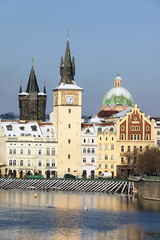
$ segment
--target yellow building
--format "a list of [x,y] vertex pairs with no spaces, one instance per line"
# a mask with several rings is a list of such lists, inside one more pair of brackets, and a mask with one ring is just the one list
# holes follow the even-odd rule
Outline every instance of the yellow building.
[[97,176],[101,176],[103,172],[110,172],[112,177],[116,176],[116,168],[117,164],[120,164],[116,161],[118,161],[117,153],[116,140],[117,135],[116,134],[116,130],[113,124],[103,124],[103,126],[99,125],[98,131],[97,142]]
[[60,83],[54,90],[53,124],[55,128],[58,144],[58,177],[64,177],[65,174],[72,174],[76,176],[81,176],[81,120],[82,98],[82,88],[78,87],[74,81],[75,69],[74,56],[71,60],[69,44],[69,40],[67,40],[66,50],[65,55],[64,62],[62,56],[61,59],[60,69],[61,79]]

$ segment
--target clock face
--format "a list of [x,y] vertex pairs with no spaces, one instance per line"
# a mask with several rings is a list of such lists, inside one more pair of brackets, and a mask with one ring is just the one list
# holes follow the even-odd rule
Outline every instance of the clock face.
[[73,98],[72,96],[67,96],[66,99],[66,103],[69,104],[73,104],[74,99]]

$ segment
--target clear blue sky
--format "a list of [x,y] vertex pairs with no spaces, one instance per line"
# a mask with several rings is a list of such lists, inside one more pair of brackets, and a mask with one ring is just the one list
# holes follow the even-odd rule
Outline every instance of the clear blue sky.
[[43,91],[43,84],[45,79],[48,97],[47,106],[47,113],[52,112],[53,100],[53,96],[52,89],[58,85],[60,80],[59,69],[61,51],[65,52],[67,36],[67,28],[70,28],[70,46],[71,52],[75,52],[76,73],[75,78],[76,83],[84,89],[83,96],[83,114],[89,115],[98,112],[104,96],[109,89],[113,87],[113,81],[118,72],[123,80],[123,85],[131,94],[135,103],[147,114],[154,116],[160,116],[160,26],[160,0],[154,0],[68,0],[0,0],[0,77],[1,81],[0,94],[0,113],[10,112],[19,113],[18,99],[18,95],[21,79],[24,92],[25,92],[32,64],[32,56],[35,60],[34,67],[40,90]]

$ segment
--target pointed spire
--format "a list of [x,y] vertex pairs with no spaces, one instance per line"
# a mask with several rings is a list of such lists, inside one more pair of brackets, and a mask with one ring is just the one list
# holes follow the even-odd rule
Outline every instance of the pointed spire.
[[[71,57],[69,43],[69,39],[67,39],[66,49],[65,54],[64,62],[62,67],[60,71],[62,77],[61,78],[61,82],[59,83],[69,84],[73,84],[75,72],[75,67],[74,58],[72,59],[72,63],[71,61]],[[61,64],[62,62],[62,56],[61,58]],[[72,66],[73,63],[73,68]]]
[[64,66],[63,57],[63,53],[61,53],[61,57],[60,68],[60,74],[62,77],[63,73]]
[[72,70],[74,76],[75,74],[75,65],[74,54],[73,52],[72,63]]
[[45,81],[44,82],[44,88],[43,93],[46,94],[46,90]]
[[35,74],[33,65],[34,61],[32,57],[32,66],[29,78],[28,84],[26,90],[27,93],[33,92],[37,92],[38,94],[39,90],[39,89]]
[[22,79],[20,85],[19,93],[22,93]]

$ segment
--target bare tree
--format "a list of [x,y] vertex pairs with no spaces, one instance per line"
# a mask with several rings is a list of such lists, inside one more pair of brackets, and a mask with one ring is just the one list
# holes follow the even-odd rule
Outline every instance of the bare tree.
[[137,172],[146,173],[150,175],[160,174],[160,149],[154,147],[146,149],[146,151],[139,154],[138,155],[136,163],[136,168]]

